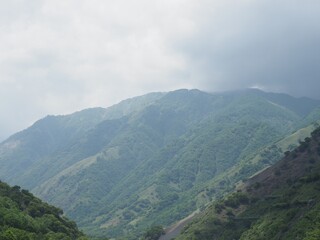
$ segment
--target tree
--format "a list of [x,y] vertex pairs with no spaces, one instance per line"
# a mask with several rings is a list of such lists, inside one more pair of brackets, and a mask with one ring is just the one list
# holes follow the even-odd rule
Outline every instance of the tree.
[[153,226],[147,230],[143,236],[143,239],[146,240],[158,240],[161,236],[165,234],[165,232],[162,226]]

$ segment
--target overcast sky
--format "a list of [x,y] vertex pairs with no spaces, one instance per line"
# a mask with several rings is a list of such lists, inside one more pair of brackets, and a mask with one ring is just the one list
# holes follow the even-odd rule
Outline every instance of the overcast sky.
[[106,107],[127,98],[153,91],[166,91],[182,88],[196,88],[207,91],[215,91],[230,90],[251,87],[257,87],[270,91],[285,92],[298,96],[320,97],[320,0],[314,0],[215,0],[65,0],[0,0],[0,134],[0,141],[19,130],[26,128],[36,120],[50,114],[65,114],[89,107]]

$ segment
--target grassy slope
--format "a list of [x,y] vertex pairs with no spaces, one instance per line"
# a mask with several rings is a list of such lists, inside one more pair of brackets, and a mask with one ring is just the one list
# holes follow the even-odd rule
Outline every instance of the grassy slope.
[[245,240],[288,239],[319,239],[320,235],[319,229],[320,219],[320,196],[319,192],[320,170],[320,130],[319,128],[312,133],[312,139],[308,138],[297,148],[290,153],[287,153],[285,158],[269,168],[247,180],[245,184],[239,187],[236,192],[213,204],[196,220],[184,230],[183,234],[175,239],[193,240],[198,239],[204,240],[209,239],[240,239]]

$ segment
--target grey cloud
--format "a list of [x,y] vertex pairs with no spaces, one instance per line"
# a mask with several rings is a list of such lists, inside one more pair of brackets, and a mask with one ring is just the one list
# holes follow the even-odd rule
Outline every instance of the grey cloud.
[[207,18],[201,24],[201,29],[198,34],[192,37],[189,41],[181,43],[184,47],[180,50],[189,58],[190,64],[194,66],[192,70],[201,74],[200,85],[205,89],[224,90],[258,86],[268,90],[286,92],[300,96],[307,96],[319,98],[320,76],[320,3],[316,1],[239,1],[233,8],[227,4],[219,6],[218,13],[213,12],[210,19],[210,12],[206,12]]
[[109,106],[123,99],[153,91],[165,91],[181,88],[198,88],[211,91],[228,90],[256,86],[272,91],[280,91],[300,95],[318,97],[320,62],[320,2],[309,0],[305,1],[245,0],[157,0],[117,1],[83,0],[54,1],[48,0],[16,0],[8,1],[0,0],[0,111],[3,116],[0,120],[0,138],[28,126],[39,118],[49,114],[63,114],[89,107],[100,106],[104,107]]
[[[177,2],[171,1],[161,1],[153,3],[147,0],[140,0],[133,2],[125,0],[115,1],[85,0],[54,1],[48,0],[18,0],[6,1],[0,0],[0,92],[1,96],[0,111],[4,117],[0,118],[0,139],[15,131],[19,130],[47,114],[65,114],[84,108],[98,106],[106,107],[126,98],[152,91],[163,91],[187,86],[182,80],[175,81],[172,74],[183,69],[183,61],[168,47],[168,43],[188,30],[181,27],[181,20],[185,19],[185,8]],[[189,7],[192,0],[186,0],[184,5]]]

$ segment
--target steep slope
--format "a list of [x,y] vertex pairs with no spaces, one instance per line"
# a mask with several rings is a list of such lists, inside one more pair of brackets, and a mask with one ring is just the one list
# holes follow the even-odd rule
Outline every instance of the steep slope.
[[[91,233],[98,234],[108,234],[112,236],[138,232],[147,225],[159,223],[166,225],[183,217],[210,199],[215,193],[208,193],[205,199],[193,200],[208,183],[249,154],[253,153],[258,149],[269,144],[294,129],[294,125],[300,118],[298,114],[278,106],[256,96],[241,95],[237,97],[232,95],[224,97],[206,94],[196,91],[177,91],[169,94],[130,119],[130,129],[138,129],[133,132],[143,134],[130,137],[126,133],[123,140],[114,145],[110,145],[104,152],[82,162],[87,164],[82,168],[78,169],[78,165],[72,166],[66,172],[42,184],[35,192],[46,199],[64,208],[85,229]],[[137,157],[139,152],[131,153],[124,151],[126,158],[121,160],[118,153],[119,147],[127,143],[129,139],[135,139],[127,148],[136,149],[135,144],[143,145],[144,152],[150,151],[150,155]],[[128,172],[123,170],[123,165],[128,166]],[[149,145],[155,142],[160,142],[154,147]],[[77,195],[77,200],[73,200],[74,205],[70,205],[70,200],[75,199]],[[145,140],[141,136],[149,136]],[[64,187],[65,190],[55,191]],[[134,161],[132,166],[129,159]],[[93,163],[88,167],[87,162]],[[84,186],[89,190],[83,191]],[[70,178],[70,171],[74,172]],[[230,185],[226,183],[225,189]],[[68,190],[73,186],[72,191]]]
[[[180,90],[167,93],[157,93],[128,100],[107,109],[93,109],[66,116],[50,117],[40,121],[30,128],[12,137],[0,146],[0,177],[12,183],[30,187],[34,193],[64,209],[65,213],[78,222],[80,227],[91,234],[97,235],[120,236],[129,234],[128,238],[135,239],[148,226],[154,224],[167,225],[186,216],[222,193],[232,189],[234,179],[248,177],[250,173],[264,167],[261,161],[252,169],[246,166],[244,172],[238,175],[236,166],[254,160],[247,156],[256,156],[257,152],[286,136],[299,127],[310,123],[310,114],[315,112],[318,101],[303,99],[251,90],[232,93],[209,94],[196,90]],[[226,172],[233,172],[232,179],[228,179]],[[305,110],[301,111],[301,105],[305,105]]]
[[0,181],[0,239],[5,240],[9,240],[13,239],[18,240],[35,240],[40,239],[47,240],[45,239],[59,240],[63,239],[67,240],[80,239],[84,240],[87,239],[77,228],[74,222],[70,221],[62,215],[62,210],[49,205],[36,198],[26,190],[22,190],[17,186],[12,187]]
[[[61,206],[68,210],[73,208],[66,196],[74,199],[76,195],[80,202],[83,200],[82,195],[90,196],[93,199],[99,200],[104,195],[108,194],[113,186],[118,184],[120,180],[141,163],[152,156],[156,152],[166,143],[171,141],[185,132],[187,128],[206,114],[206,110],[205,105],[212,102],[207,100],[213,96],[207,94],[199,94],[198,99],[199,103],[196,104],[191,102],[197,100],[196,96],[189,100],[188,107],[179,109],[179,105],[186,104],[187,99],[179,98],[184,91],[171,94],[162,99],[163,104],[153,105],[134,115],[129,119],[120,119],[123,123],[121,128],[114,137],[111,142],[105,144],[105,148],[96,155],[79,162],[43,184],[34,191],[42,195],[42,194],[49,200],[55,199],[60,205],[66,203]],[[111,136],[103,129],[117,129],[111,125],[109,120],[98,125],[91,133],[94,136]],[[86,184],[87,191],[100,191],[100,196],[95,198],[96,194],[82,191]],[[53,189],[61,189],[62,186],[66,192],[60,190],[63,200],[59,199],[59,194]],[[73,187],[72,196],[67,186]],[[78,210],[74,210],[75,214],[82,217]],[[91,183],[96,185],[92,188],[88,187]],[[93,208],[98,206],[95,204],[89,203]],[[168,106],[168,101],[176,106]],[[86,205],[82,208],[89,210]],[[98,139],[97,144],[102,142]],[[72,178],[69,177],[72,171]],[[202,108],[197,107],[202,104]],[[194,108],[191,104],[195,104]],[[82,176],[86,176],[85,180]],[[117,123],[121,122],[118,119]],[[195,95],[199,93],[194,92]]]
[[200,198],[207,195],[207,191],[214,191],[215,198],[223,195],[227,191],[231,189],[221,188],[221,183],[227,182],[229,186],[235,186],[239,181],[244,180],[256,173],[274,164],[285,155],[285,152],[292,150],[298,146],[300,142],[304,140],[306,137],[310,137],[312,131],[319,127],[320,120],[308,126],[298,130],[280,140],[273,143],[251,154],[245,156],[235,165],[224,172],[217,178],[213,179],[204,191],[202,191],[198,194],[198,198]]
[[271,167],[250,178],[243,184],[238,186],[237,191],[221,200],[216,202],[204,212],[204,214],[187,227],[181,235],[175,239],[199,239],[203,240],[210,239],[241,239],[245,240],[280,239],[299,239],[308,240],[320,238],[320,233],[319,229],[320,223],[320,195],[319,191],[320,171],[320,127],[312,133],[312,138],[307,138],[301,143],[299,147],[290,152],[286,152],[285,157]]
[[[94,133],[91,133],[92,129],[105,120],[110,120],[110,130],[112,127],[113,119],[118,119],[144,108],[163,96],[165,94],[159,93],[151,93],[144,96],[130,99],[123,101],[118,104],[106,109],[98,108],[88,109],[68,115],[62,116],[48,116],[38,121],[29,128],[12,136],[0,145],[0,161],[1,165],[0,172],[0,177],[10,183],[17,184],[29,189],[36,187],[40,183],[57,174],[61,171],[80,160],[85,158],[91,156],[101,150],[103,142],[97,145],[95,139]],[[108,136],[100,136],[104,138],[108,138]]]

